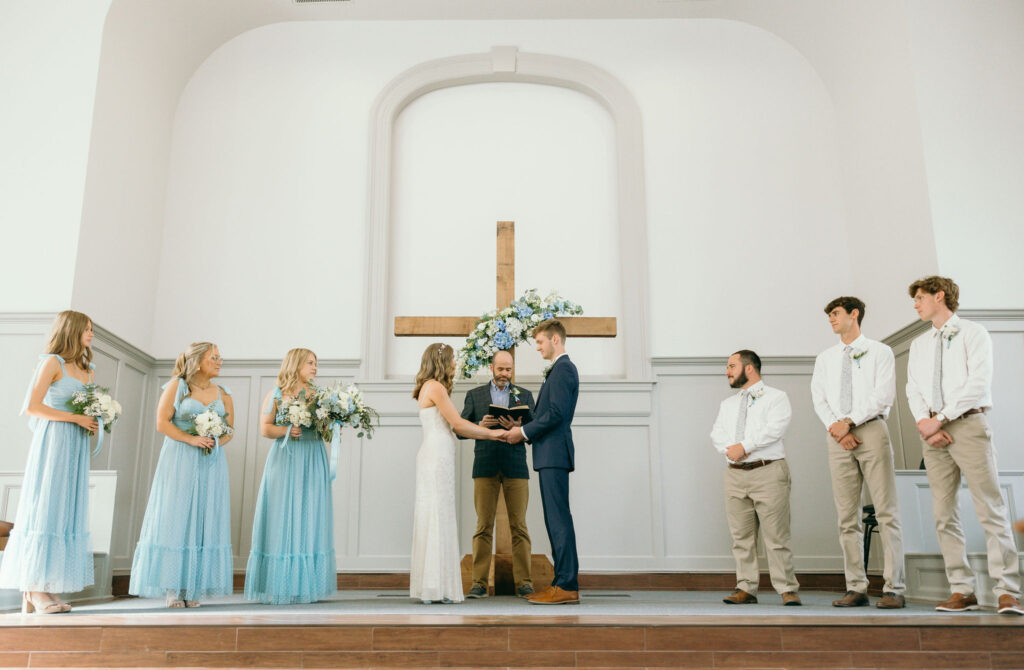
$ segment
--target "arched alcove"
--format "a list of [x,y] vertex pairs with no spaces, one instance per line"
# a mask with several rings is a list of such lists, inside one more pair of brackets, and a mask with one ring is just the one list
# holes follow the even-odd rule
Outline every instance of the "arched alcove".
[[632,380],[647,379],[649,368],[647,327],[648,282],[642,134],[639,108],[627,89],[606,71],[585,62],[557,56],[523,53],[514,47],[494,47],[490,53],[467,55],[429,61],[397,75],[380,93],[371,111],[367,253],[366,302],[362,377],[371,380],[384,379],[386,372],[386,350],[380,345],[390,337],[391,327],[388,317],[388,294],[394,125],[399,114],[412,101],[429,92],[448,87],[495,82],[534,83],[568,88],[592,97],[610,112],[615,128],[615,155],[617,179],[617,212],[623,306],[619,333],[625,348],[625,377]]

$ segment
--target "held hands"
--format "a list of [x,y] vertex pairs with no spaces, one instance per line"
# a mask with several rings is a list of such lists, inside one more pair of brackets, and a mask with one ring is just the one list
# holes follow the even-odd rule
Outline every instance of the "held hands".
[[836,442],[841,442],[844,437],[850,432],[850,425],[846,422],[841,420],[831,424],[828,428],[828,432]]
[[922,438],[927,441],[938,432],[942,429],[942,424],[938,419],[932,418],[924,418],[917,422],[917,427]]
[[93,417],[77,414],[73,416],[73,422],[91,433],[95,434],[98,429],[98,421]]
[[926,440],[928,444],[934,448],[944,448],[953,443],[953,439],[947,431],[940,429],[938,431]]
[[856,449],[863,442],[849,431],[847,434],[837,441],[842,448],[848,451]]
[[726,451],[726,455],[729,460],[733,462],[739,462],[748,454],[741,443],[737,443],[728,447]]
[[213,437],[190,436],[187,443],[197,448],[208,450],[214,449],[215,443]]
[[290,438],[298,438],[302,436],[302,428],[299,426],[291,425],[289,430]]

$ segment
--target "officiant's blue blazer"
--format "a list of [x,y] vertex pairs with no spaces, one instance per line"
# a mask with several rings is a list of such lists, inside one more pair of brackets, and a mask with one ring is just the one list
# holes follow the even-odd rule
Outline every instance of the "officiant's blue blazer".
[[570,361],[568,356],[563,356],[555,362],[539,392],[533,420],[522,427],[532,446],[533,469],[557,468],[574,471],[574,447],[571,430],[571,426],[578,398],[579,378],[576,366]]

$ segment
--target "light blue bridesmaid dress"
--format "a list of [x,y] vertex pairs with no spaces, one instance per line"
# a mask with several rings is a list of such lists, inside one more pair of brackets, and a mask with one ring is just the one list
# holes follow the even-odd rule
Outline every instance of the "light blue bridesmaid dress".
[[[89,436],[85,429],[74,423],[32,417],[29,421],[33,434],[14,526],[0,566],[0,588],[57,593],[77,592],[94,583],[93,559],[88,533],[88,488],[90,457]],[[84,385],[66,372],[64,359],[54,354],[43,355],[32,384],[51,355],[59,361],[63,375],[48,388],[42,403],[57,410],[68,411],[67,403]]]
[[[233,593],[233,579],[228,468],[223,448],[218,446],[209,454],[189,444],[165,437],[150,494],[140,537],[134,556],[128,593],[150,598],[164,597],[171,593],[190,601]],[[177,383],[173,424],[185,432],[191,430],[193,416],[211,409],[223,417],[227,413],[221,396],[229,390],[220,386],[217,399],[206,406],[188,395],[188,386],[184,379],[172,379],[166,386]]]
[[[257,500],[252,538],[252,548],[247,565],[244,594],[246,598],[270,604],[309,603],[324,599],[337,591],[337,574],[333,535],[333,509],[330,472],[324,443],[315,430],[303,428],[301,437],[275,440],[268,455]],[[279,402],[282,396],[279,388],[274,388],[273,398]],[[273,403],[269,412],[276,411]]]

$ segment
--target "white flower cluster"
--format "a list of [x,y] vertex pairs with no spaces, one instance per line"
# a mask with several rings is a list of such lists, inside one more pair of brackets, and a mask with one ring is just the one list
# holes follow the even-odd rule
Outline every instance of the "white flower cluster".
[[306,403],[297,399],[295,400],[281,402],[288,405],[285,410],[286,422],[294,426],[308,427],[312,425],[312,415],[310,411],[310,407]]
[[218,438],[225,435],[231,435],[233,432],[233,428],[227,424],[223,417],[211,409],[205,411],[193,416],[193,423],[196,435],[204,437],[213,437]]
[[84,386],[83,390],[73,393],[68,405],[73,413],[102,419],[105,430],[109,432],[114,422],[118,419],[122,412],[121,404],[113,399],[107,390],[91,383]]
[[504,309],[490,311],[482,316],[457,355],[457,377],[470,379],[476,371],[487,368],[498,350],[507,350],[526,341],[535,326],[541,322],[555,317],[578,315],[584,313],[580,306],[559,296],[555,291],[542,298],[535,289],[530,289]]

